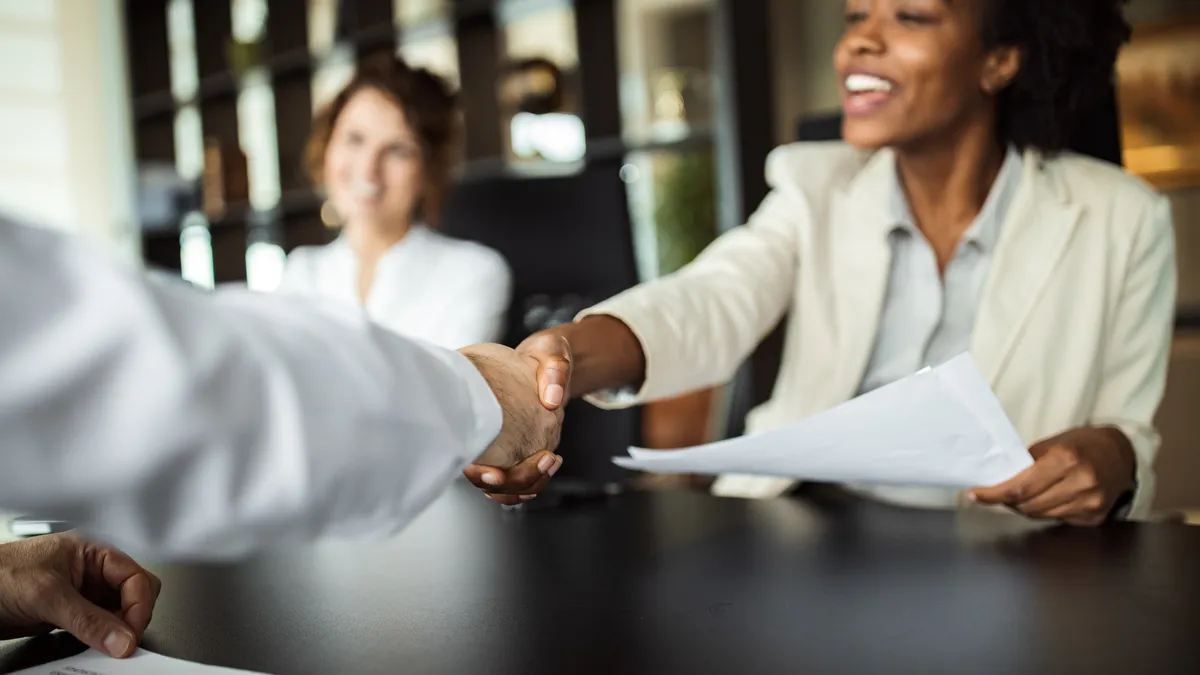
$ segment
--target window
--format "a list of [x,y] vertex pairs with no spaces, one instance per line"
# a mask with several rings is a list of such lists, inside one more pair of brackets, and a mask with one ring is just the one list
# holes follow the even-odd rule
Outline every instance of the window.
[[280,184],[274,98],[267,72],[262,68],[254,68],[243,76],[237,102],[238,131],[241,148],[246,157],[249,183],[249,199],[252,207],[258,210],[269,210],[278,204],[281,191]]
[[509,0],[498,5],[499,21],[503,25],[504,63],[502,67],[501,102],[508,119],[509,151],[517,162],[544,161],[559,163],[574,163],[583,160],[586,148],[584,124],[578,113],[578,95],[576,80],[579,60],[574,8],[571,3],[554,0]]
[[710,24],[712,12],[712,0],[660,0],[653,2],[634,0],[618,0],[618,27],[623,134],[629,142],[668,141],[681,139],[694,132],[707,130],[712,125],[713,113],[712,53]]

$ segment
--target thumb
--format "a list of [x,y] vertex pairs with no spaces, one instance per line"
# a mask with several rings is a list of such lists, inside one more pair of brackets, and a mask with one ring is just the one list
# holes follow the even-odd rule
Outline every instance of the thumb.
[[535,349],[531,350],[530,354],[538,363],[537,375],[538,387],[543,404],[548,410],[555,410],[565,403],[572,369],[571,355],[569,345],[564,337],[555,335],[546,335],[539,339]]
[[138,645],[132,629],[111,613],[90,602],[72,587],[66,587],[60,592],[59,597],[50,599],[46,604],[49,610],[44,618],[47,622],[65,630],[90,647],[116,658],[123,658],[131,655]]

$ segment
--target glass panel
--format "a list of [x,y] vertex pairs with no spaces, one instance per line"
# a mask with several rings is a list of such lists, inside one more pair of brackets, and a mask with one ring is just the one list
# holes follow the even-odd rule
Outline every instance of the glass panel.
[[716,171],[712,149],[700,149],[685,152],[665,151],[631,153],[619,173],[627,188],[639,274],[645,281],[673,272],[692,260],[717,234],[716,211]]
[[260,241],[251,244],[247,249],[246,260],[247,285],[250,290],[265,292],[274,291],[279,285],[282,279],[286,257],[284,250],[276,244],[264,241]]
[[460,86],[459,66],[456,42],[452,34],[411,41],[402,41],[397,50],[399,56],[412,67],[424,68],[444,78],[456,89]]
[[536,58],[547,58],[566,71],[573,71],[578,65],[578,55],[574,9],[571,3],[558,0],[507,0],[498,6],[498,17],[503,26],[506,55],[509,60]]
[[204,162],[204,145],[200,114],[197,105],[189,104],[177,109],[174,122],[175,160],[176,169],[180,176],[187,180],[198,180],[203,172]]
[[243,78],[237,102],[238,132],[242,151],[246,155],[249,184],[249,199],[252,207],[258,210],[268,210],[278,204],[281,190],[280,185],[274,95],[266,68],[257,68],[247,73]]
[[663,0],[651,3],[638,0],[618,0],[618,43],[623,134],[628,142],[667,141],[685,137],[692,131],[709,129],[713,120],[713,99],[711,25],[713,0]]
[[179,101],[188,101],[195,97],[198,87],[198,67],[195,46],[194,24],[192,0],[170,0],[167,12],[167,27],[170,56],[171,88],[174,98]]
[[201,287],[210,289],[215,287],[211,238],[207,220],[199,212],[192,212],[183,218],[180,236],[180,256],[182,277],[188,281]]
[[338,0],[308,0],[308,41],[310,52],[316,55],[325,55],[333,49],[335,42]]
[[398,27],[410,27],[428,20],[439,18],[447,15],[450,9],[449,0],[393,0],[395,22]]
[[356,68],[353,50],[344,45],[338,45],[317,67],[314,73],[312,85],[312,99],[314,111],[319,110],[333,98],[352,78]]
[[578,93],[575,85],[578,66],[578,52],[574,8],[570,3],[557,0],[510,0],[499,5],[499,19],[503,25],[504,61],[500,91],[502,109],[508,120],[510,158],[518,162],[543,161],[571,163],[582,161],[586,146],[583,123],[578,114]]
[[257,43],[263,38],[266,30],[266,20],[268,12],[267,0],[232,0],[232,36],[236,41],[244,43]]

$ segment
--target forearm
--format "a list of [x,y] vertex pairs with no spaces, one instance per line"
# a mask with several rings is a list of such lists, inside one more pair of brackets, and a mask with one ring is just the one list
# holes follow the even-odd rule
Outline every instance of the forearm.
[[641,343],[630,328],[621,320],[605,315],[594,315],[585,318],[578,322],[559,326],[549,331],[566,339],[570,346],[572,355],[572,372],[570,390],[571,396],[580,396],[603,390],[617,388],[628,385],[639,386],[645,377],[646,359]]
[[104,260],[81,241],[0,222],[0,283],[23,291],[0,296],[0,443],[6,468],[0,472],[0,505],[65,519],[134,550],[160,557],[232,556],[274,540],[308,538],[327,533],[390,534],[406,523],[492,441],[501,427],[502,412],[486,381],[462,356],[403,339],[367,322],[360,312],[238,291],[201,294],[180,284],[152,280]]

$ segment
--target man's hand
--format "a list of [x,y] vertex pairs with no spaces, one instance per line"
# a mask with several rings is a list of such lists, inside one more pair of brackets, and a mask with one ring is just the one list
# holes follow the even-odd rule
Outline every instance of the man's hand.
[[0,639],[32,636],[59,628],[64,629],[89,646],[117,658],[131,656],[148,625],[161,587],[160,580],[123,553],[113,548],[85,541],[70,533],[43,536],[0,545]]
[[1004,504],[1027,516],[1042,519],[1058,519],[1074,525],[1096,525],[1104,523],[1119,496],[1133,486],[1136,462],[1130,441],[1118,429],[1107,427],[1081,427],[1039,442],[1029,449],[1035,460],[1034,465],[1010,480],[997,486],[972,490],[967,495],[975,501],[986,504]]
[[548,410],[542,404],[539,397],[535,375],[537,364],[533,359],[518,355],[514,350],[498,345],[484,344],[464,348],[459,351],[469,358],[488,382],[502,407],[504,418],[502,430],[490,447],[477,460],[481,464],[502,469],[513,468],[536,453],[544,450],[553,451],[558,445],[563,414],[561,410]]

